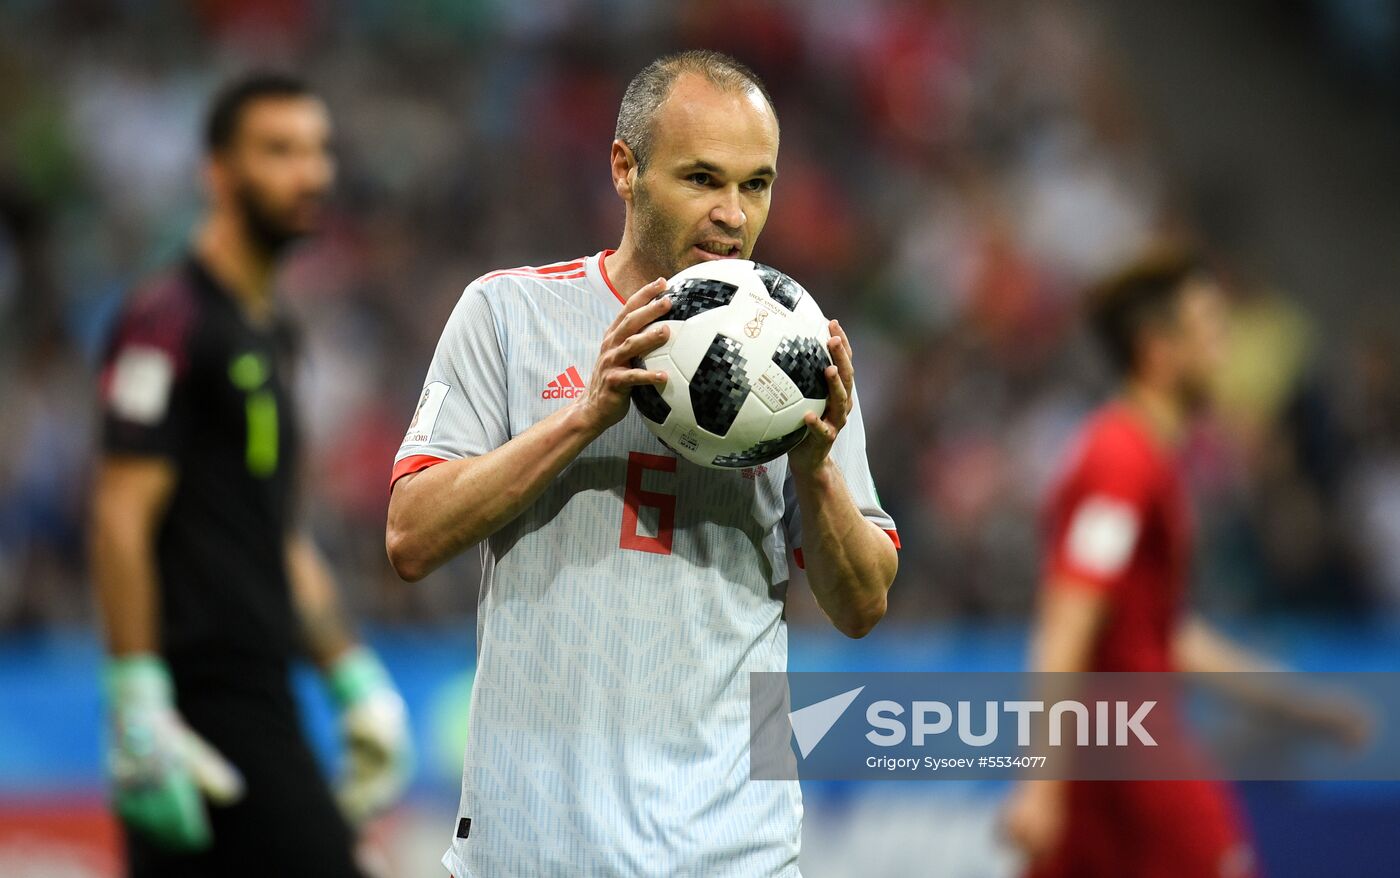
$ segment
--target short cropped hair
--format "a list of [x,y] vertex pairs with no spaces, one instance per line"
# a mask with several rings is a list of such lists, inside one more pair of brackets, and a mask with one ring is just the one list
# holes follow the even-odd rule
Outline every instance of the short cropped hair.
[[230,81],[221,88],[212,101],[205,128],[205,150],[210,154],[222,151],[232,144],[237,135],[243,114],[247,107],[258,100],[307,97],[315,94],[306,82],[290,74],[259,70]]
[[757,90],[772,109],[772,99],[764,83],[748,66],[728,55],[714,50],[693,49],[659,57],[642,69],[628,84],[621,103],[614,136],[630,148],[640,169],[645,169],[653,144],[655,112],[668,95],[681,73],[700,74],[719,88],[730,91]]
[[1131,373],[1138,364],[1140,341],[1144,330],[1167,325],[1176,318],[1180,295],[1188,280],[1199,275],[1203,269],[1194,255],[1181,250],[1161,250],[1148,254],[1092,287],[1086,297],[1088,322],[1116,372],[1122,376]]

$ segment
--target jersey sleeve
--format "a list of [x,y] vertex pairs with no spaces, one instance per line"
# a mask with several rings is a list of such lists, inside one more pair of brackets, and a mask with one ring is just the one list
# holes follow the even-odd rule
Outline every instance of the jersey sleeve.
[[131,304],[121,314],[105,353],[98,384],[102,426],[102,448],[107,453],[175,458],[183,448],[191,420],[191,366],[194,359],[192,315],[184,308],[154,303]]
[[[845,426],[838,435],[830,454],[842,474],[848,489],[862,515],[886,532],[897,548],[901,545],[896,525],[891,517],[882,507],[869,467],[866,450],[866,439],[858,392],[853,395],[852,410]],[[796,563],[801,568],[805,567],[802,551],[802,528],[801,511],[797,502],[792,474],[789,468],[783,487],[784,501],[783,525],[789,545],[793,547]]]
[[1088,445],[1062,495],[1055,504],[1057,520],[1052,522],[1047,574],[1049,583],[1073,584],[1101,591],[1111,590],[1125,578],[1140,539],[1151,496],[1151,471],[1145,458],[1119,437],[1103,434]]
[[447,322],[432,359],[419,399],[394,464],[391,483],[441,462],[482,455],[504,444],[509,438],[505,358],[496,319],[481,283],[475,282],[467,287]]

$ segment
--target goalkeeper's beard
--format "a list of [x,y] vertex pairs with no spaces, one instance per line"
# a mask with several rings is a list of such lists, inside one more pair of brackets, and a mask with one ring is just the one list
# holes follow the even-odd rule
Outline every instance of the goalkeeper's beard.
[[307,235],[307,231],[296,228],[267,206],[264,200],[260,198],[252,186],[244,186],[238,190],[237,201],[243,225],[255,247],[269,258],[277,258],[293,243]]

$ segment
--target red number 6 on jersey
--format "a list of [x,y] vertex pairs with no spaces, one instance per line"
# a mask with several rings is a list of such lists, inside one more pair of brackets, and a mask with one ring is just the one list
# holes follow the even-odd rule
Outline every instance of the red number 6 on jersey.
[[[634,452],[629,452],[620,541],[620,548],[666,555],[671,554],[676,501],[675,495],[645,490],[642,485],[646,470],[675,473],[677,458]],[[638,532],[639,507],[650,507],[659,510],[659,515],[656,536],[649,536]]]

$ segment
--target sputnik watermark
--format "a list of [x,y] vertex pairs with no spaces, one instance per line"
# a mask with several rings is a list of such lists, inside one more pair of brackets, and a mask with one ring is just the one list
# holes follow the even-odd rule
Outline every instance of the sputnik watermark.
[[[1400,740],[1385,716],[1392,706],[1400,719],[1400,674],[1324,675],[1315,674],[1191,675],[1160,673],[1063,674],[995,673],[841,673],[750,674],[752,742],[749,768],[754,779],[878,779],[913,776],[965,779],[1032,777],[1097,780],[1222,778],[1243,779],[1400,779]],[[1360,746],[1361,708],[1369,704],[1382,735]],[[1231,696],[1198,703],[1198,690]]]
[[[997,742],[1001,729],[999,719],[1003,713],[1015,715],[1016,747],[1032,746],[1032,718],[1044,713],[1048,721],[1048,746],[1059,747],[1066,743],[1065,724],[1073,725],[1073,744],[1083,747],[1092,745],[1100,746],[1128,746],[1131,739],[1152,748],[1158,744],[1144,724],[1157,702],[1153,699],[1134,704],[1125,700],[1099,701],[1088,704],[1070,699],[1052,702],[1047,710],[1045,701],[1018,700],[981,702],[981,731],[973,731],[979,709],[969,700],[956,701],[954,707],[942,701],[914,700],[907,709],[900,702],[884,699],[870,703],[864,712],[870,728],[864,737],[878,747],[896,747],[908,740],[915,746],[924,746],[930,737],[942,736],[953,729],[956,714],[956,737],[968,747],[987,747]],[[787,714],[802,758],[806,759],[865,687],[860,687]],[[900,718],[909,713],[909,723]]]
[[956,710],[943,701],[913,701],[909,709],[910,721],[908,725],[899,718],[907,711],[897,701],[883,700],[870,704],[866,712],[866,720],[873,728],[864,737],[876,746],[891,747],[902,744],[908,736],[914,746],[924,746],[928,738],[945,734],[952,728],[955,711],[958,739],[969,747],[986,747],[996,743],[1000,730],[999,718],[1003,712],[1016,715],[1016,746],[1032,746],[1031,721],[1036,714],[1047,714],[1049,726],[1048,745],[1054,747],[1064,746],[1063,719],[1073,718],[1075,746],[1090,746],[1090,724],[1093,715],[1093,746],[1128,746],[1131,734],[1141,745],[1156,747],[1157,743],[1143,724],[1158,702],[1150,700],[1135,705],[1126,700],[1094,702],[1092,707],[1078,701],[1065,700],[1052,703],[1047,711],[1045,701],[987,701],[982,704],[982,732],[974,732],[973,725],[978,711],[969,700],[956,701]]

